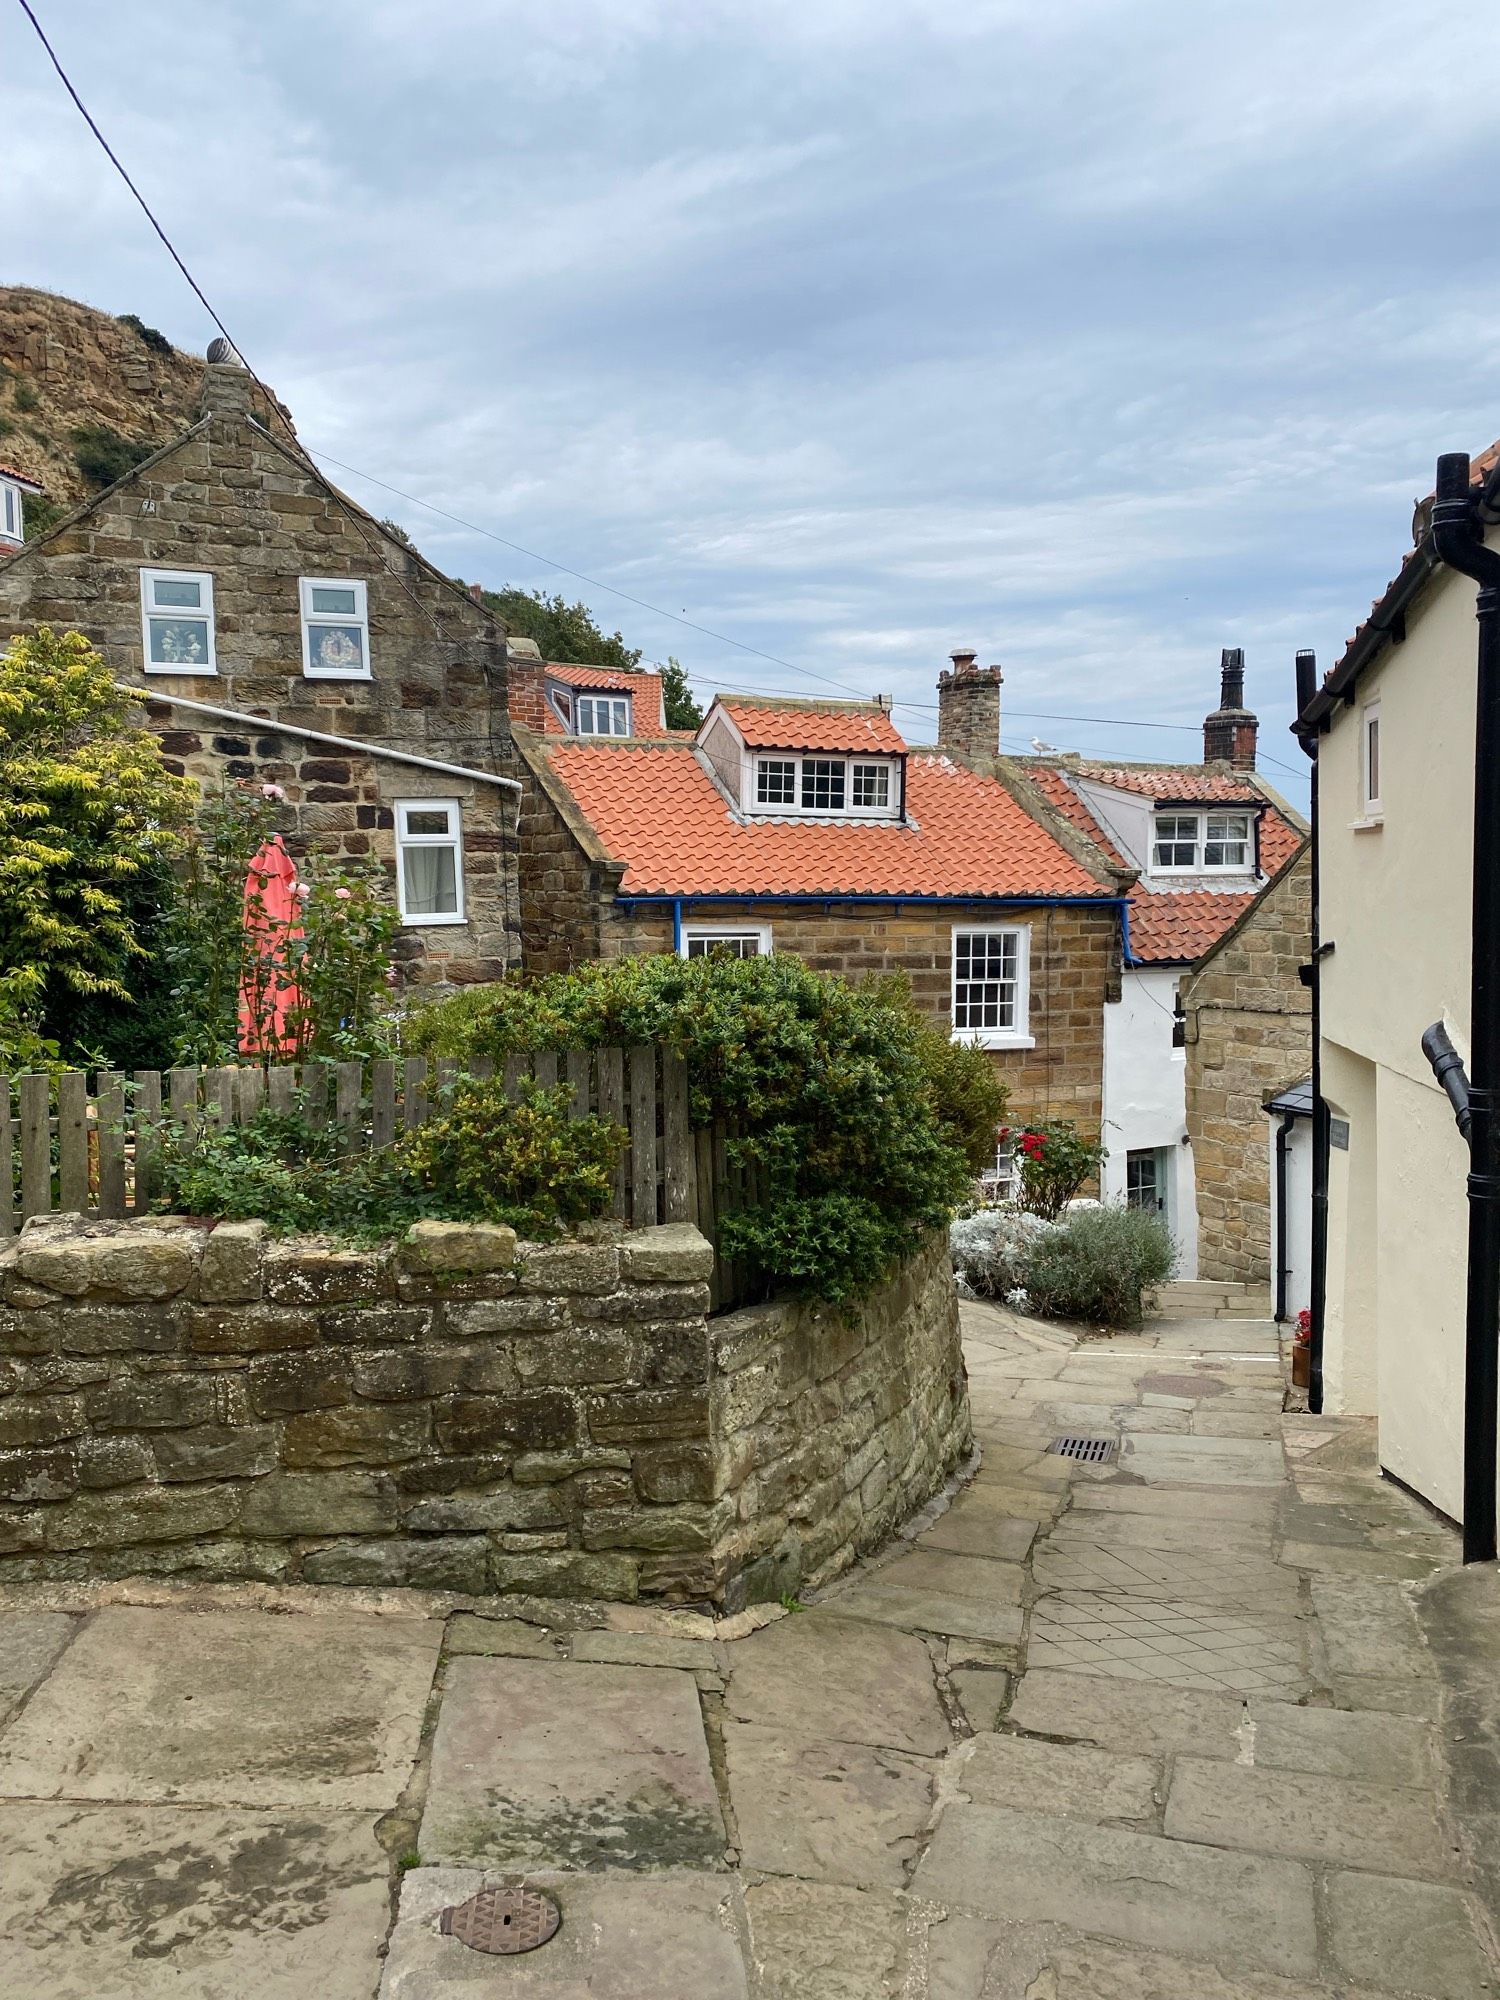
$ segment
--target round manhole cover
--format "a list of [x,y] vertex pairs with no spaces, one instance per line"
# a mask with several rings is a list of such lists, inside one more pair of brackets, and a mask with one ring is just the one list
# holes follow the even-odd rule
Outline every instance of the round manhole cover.
[[452,1936],[471,1949],[492,1954],[523,1954],[549,1942],[560,1926],[561,1914],[557,1904],[547,1895],[532,1889],[495,1888],[482,1890],[462,1904],[443,1909],[440,1920],[440,1933]]

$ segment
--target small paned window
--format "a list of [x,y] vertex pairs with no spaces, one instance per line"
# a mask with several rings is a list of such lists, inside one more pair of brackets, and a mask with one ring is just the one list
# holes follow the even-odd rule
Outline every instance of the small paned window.
[[804,810],[827,811],[843,811],[846,799],[846,764],[841,760],[807,758],[802,761],[801,778],[801,805]]
[[853,803],[856,808],[881,809],[888,807],[890,796],[890,767],[885,764],[856,762],[853,766]]
[[462,857],[461,806],[456,799],[425,799],[400,802],[395,807],[398,856],[398,901],[403,922],[409,925],[459,924],[465,920]]
[[370,679],[367,587],[363,580],[304,578],[299,580],[301,608],[304,674],[308,677],[339,679]]
[[982,1197],[986,1204],[993,1206],[1011,1201],[1016,1195],[1016,1174],[1012,1141],[1007,1139],[998,1143],[993,1165],[980,1173],[979,1182]]
[[631,732],[630,699],[624,696],[577,694],[573,703],[573,728],[576,735],[628,737]]
[[146,569],[141,571],[144,659],[146,671],[183,674],[216,674],[213,589],[213,577],[206,573]]
[[953,1029],[956,1038],[990,1044],[1023,1039],[1026,1031],[1026,932],[1020,928],[956,929],[953,940]]
[[760,758],[757,762],[756,785],[756,802],[761,805],[795,805],[797,768],[794,760],[788,759]]
[[1195,870],[1198,866],[1199,817],[1195,814],[1156,814],[1153,852],[1153,867],[1158,870]]
[[1165,1206],[1159,1171],[1159,1156],[1156,1150],[1129,1151],[1126,1163],[1126,1206],[1160,1214]]
[[770,926],[748,926],[743,928],[723,927],[688,927],[683,932],[682,955],[687,958],[720,957],[747,959],[770,954]]
[[1210,813],[1205,817],[1204,864],[1205,869],[1246,870],[1250,864],[1250,836],[1248,815],[1241,813],[1218,814]]
[[1367,704],[1362,711],[1362,805],[1365,816],[1379,816],[1382,810],[1381,731],[1380,705],[1378,701]]
[[23,539],[23,504],[21,488],[11,483],[0,481],[0,534],[7,539],[19,542]]

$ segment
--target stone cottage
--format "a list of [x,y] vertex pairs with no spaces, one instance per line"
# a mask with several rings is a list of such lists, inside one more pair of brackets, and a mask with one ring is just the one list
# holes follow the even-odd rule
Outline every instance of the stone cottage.
[[519,957],[515,775],[502,769],[510,755],[504,630],[480,604],[331,485],[299,448],[288,421],[256,416],[252,378],[233,356],[207,364],[197,422],[43,537],[16,551],[0,544],[0,640],[44,625],[80,631],[96,645],[120,682],[150,691],[146,712],[172,765],[211,790],[229,782],[274,783],[283,790],[287,844],[298,857],[374,858],[386,866],[403,921],[396,951],[414,984],[472,983],[501,976]]
[[[1186,1045],[1178,995],[1194,966],[1237,926],[1306,839],[1305,823],[1256,770],[1258,720],[1244,705],[1244,659],[1240,649],[1226,649],[1221,656],[1219,702],[1203,721],[1203,760],[1193,763],[1120,763],[1051,752],[1019,760],[1030,780],[1106,862],[1130,873],[1125,965],[1119,988],[1104,1011],[1104,1194],[1163,1214],[1177,1243],[1180,1277],[1220,1275],[1222,1217],[1244,1194],[1237,1148],[1252,1146],[1259,1172],[1255,1267],[1260,1273],[1269,1197],[1265,1185],[1265,1125],[1258,1099],[1234,1141],[1235,1166],[1215,1141],[1201,1157],[1189,1102],[1190,1049]],[[1200,1265],[1199,1232],[1207,1216],[1207,1265]],[[1291,1080],[1291,1067],[1278,1064],[1275,1086]],[[1219,1184],[1220,1171],[1230,1171],[1236,1191]],[[1238,1032],[1254,1040],[1243,1020]]]
[[652,952],[794,953],[818,968],[854,977],[904,971],[918,1001],[956,1036],[990,1050],[1018,1120],[1067,1116],[1092,1135],[1101,1127],[1103,1006],[1121,978],[1123,887],[1129,884],[999,754],[999,674],[961,653],[942,682],[943,739],[934,751],[910,747],[893,724],[888,697],[862,701],[719,695],[696,733],[676,734],[634,723],[633,736],[530,728],[512,711],[522,766],[522,932],[528,965],[561,969],[589,958]]

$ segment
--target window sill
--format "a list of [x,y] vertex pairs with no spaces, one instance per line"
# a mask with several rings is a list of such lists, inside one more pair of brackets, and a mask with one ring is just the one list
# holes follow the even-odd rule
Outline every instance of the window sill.
[[458,927],[466,924],[468,920],[462,913],[451,915],[433,915],[403,916],[402,921],[403,928]]
[[358,672],[335,672],[324,670],[303,669],[303,678],[310,681],[354,682],[372,682],[374,677],[371,671]]
[[217,666],[190,666],[178,664],[162,664],[146,662],[143,669],[146,674],[179,678],[218,678]]
[[1013,1049],[1025,1050],[1035,1048],[1036,1044],[1035,1038],[982,1030],[955,1030],[950,1037],[954,1043],[994,1050]]
[[1383,829],[1384,821],[1384,814],[1370,814],[1348,823],[1350,830],[1357,833],[1363,833],[1379,831]]

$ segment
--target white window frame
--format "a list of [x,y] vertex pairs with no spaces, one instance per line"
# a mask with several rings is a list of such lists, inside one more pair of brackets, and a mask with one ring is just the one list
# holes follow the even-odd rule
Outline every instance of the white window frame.
[[979,1174],[979,1183],[986,1206],[997,1206],[1015,1200],[1019,1182],[1013,1141],[997,1141],[994,1163]]
[[[1029,989],[1030,926],[1025,924],[999,924],[974,922],[955,924],[952,928],[950,944],[950,980],[951,1036],[953,1041],[986,1048],[1028,1048],[1036,1046],[1030,1031]],[[1016,973],[1012,1024],[1007,1027],[958,1026],[959,978],[959,938],[974,936],[1010,936],[1016,940]]]
[[553,687],[548,691],[547,698],[554,713],[570,734],[572,730],[572,691],[565,687]]
[[[208,572],[142,567],[140,574],[142,617],[143,664],[145,673],[187,677],[217,676],[216,636],[213,575]],[[207,661],[197,664],[157,662],[151,658],[151,621],[168,617],[175,611],[206,622],[208,648]],[[191,607],[158,605],[154,601],[154,587],[161,582],[179,583],[190,582],[201,586],[201,601],[195,612]]]
[[[892,821],[900,820],[901,794],[899,761],[896,757],[810,751],[766,750],[753,753],[745,808],[749,813],[780,818]],[[843,802],[837,805],[803,804],[804,776],[810,763],[838,766],[843,770]],[[760,797],[761,775],[767,765],[790,766],[793,798],[783,801],[766,801]],[[884,804],[862,805],[855,802],[856,772],[876,768],[886,775],[886,798]]]
[[[463,860],[463,821],[461,800],[453,797],[408,798],[395,802],[396,870],[398,905],[403,925],[410,927],[455,926],[467,922]],[[457,908],[453,913],[408,913],[404,860],[407,848],[452,846],[455,857],[455,885]],[[414,812],[428,812],[445,808],[449,814],[449,830],[442,834],[412,833],[409,829],[409,816]]]
[[24,496],[21,488],[10,480],[0,480],[0,536],[21,543],[24,539]]
[[[323,577],[299,577],[303,673],[306,678],[366,681],[372,679],[367,584],[360,579]],[[313,627],[325,625],[359,626],[362,638],[362,666],[348,670],[315,666],[312,662],[311,635]],[[318,612],[313,609],[312,593],[316,589],[352,590],[355,600],[355,610],[347,614]]]
[[[617,691],[577,690],[572,694],[572,712],[571,733],[579,736],[600,737],[630,737],[633,724],[631,696]],[[612,712],[617,709],[623,711],[624,730],[585,728],[580,725],[580,713],[586,703],[592,711],[598,704],[607,704]]]
[[[1361,711],[1360,756],[1361,813],[1366,819],[1377,820],[1383,817],[1383,735],[1380,700],[1377,698],[1364,704]],[[1372,790],[1371,781],[1370,737],[1372,726],[1375,734],[1374,785]]]
[[756,938],[758,948],[755,956],[769,956],[772,950],[772,929],[769,922],[750,921],[705,923],[685,921],[682,928],[678,955],[685,959],[690,956],[689,947],[691,942],[697,940],[712,942],[733,938]]
[[[1256,876],[1257,870],[1255,848],[1255,810],[1250,806],[1226,805],[1203,808],[1157,808],[1152,814],[1149,873],[1154,876],[1211,875],[1215,874]],[[1243,823],[1245,858],[1242,862],[1210,863],[1206,860],[1210,821],[1238,820]],[[1158,860],[1158,822],[1169,819],[1180,823],[1193,822],[1193,859],[1190,864],[1181,862],[1163,863]],[[1184,844],[1184,837],[1180,832],[1171,837],[1173,844]]]

